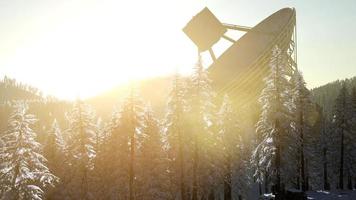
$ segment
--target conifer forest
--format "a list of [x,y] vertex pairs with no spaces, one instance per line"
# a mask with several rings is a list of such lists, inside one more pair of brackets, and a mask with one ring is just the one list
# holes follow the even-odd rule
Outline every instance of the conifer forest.
[[356,0],[335,1],[233,0],[129,0],[30,0],[0,0],[0,200],[356,200],[356,67],[355,62]]
[[[269,74],[264,80],[265,85],[254,108],[256,112],[253,120],[247,120],[246,110],[236,110],[227,94],[220,99],[212,89],[208,73],[203,69],[200,56],[191,75],[186,78],[177,74],[170,79],[170,91],[164,107],[165,113],[159,118],[148,102],[140,96],[138,89],[132,86],[127,91],[126,97],[122,101],[104,120],[95,114],[94,108],[83,100],[78,99],[72,102],[64,102],[52,97],[43,98],[37,89],[17,82],[13,79],[6,77],[1,81],[2,100],[1,109],[0,193],[2,199],[130,199],[155,200],[178,199],[182,200],[247,199],[251,197],[251,191],[260,195],[273,193],[283,199],[288,192],[326,190],[353,190],[356,186],[356,136],[356,86],[352,80],[337,82],[339,88],[332,106],[330,113],[326,113],[320,100],[320,92],[308,90],[301,71],[289,72],[282,52],[277,46],[273,51],[269,66]],[[8,101],[10,92],[15,100]]]

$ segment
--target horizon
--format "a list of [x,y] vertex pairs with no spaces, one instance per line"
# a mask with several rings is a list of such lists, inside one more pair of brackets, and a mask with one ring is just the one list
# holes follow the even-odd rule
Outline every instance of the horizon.
[[[220,2],[208,1],[176,1],[168,3],[164,1],[158,0],[149,3],[140,1],[122,3],[108,0],[99,2],[91,1],[33,1],[29,2],[15,1],[2,1],[0,24],[6,30],[0,34],[3,45],[0,49],[0,77],[5,75],[38,88],[48,95],[52,95],[62,99],[73,99],[79,96],[83,98],[93,97],[130,81],[170,75],[177,71],[188,75],[195,63],[196,47],[184,34],[182,29],[189,20],[198,12],[206,6],[211,10],[220,21],[240,25],[253,26],[279,9],[286,7],[296,7],[297,15],[298,49],[298,67],[303,73],[309,88],[315,88],[339,79],[351,78],[356,75],[356,68],[353,59],[353,54],[356,50],[356,42],[352,38],[356,30],[355,26],[350,25],[356,18],[352,13],[356,11],[355,3],[351,1],[318,3],[305,1],[291,2],[279,1],[274,3],[253,1]],[[227,47],[217,45],[216,50],[219,56]],[[326,32],[327,28],[334,30],[336,26],[338,31]],[[206,60],[206,66],[212,61]],[[334,51],[341,52],[334,55]]]

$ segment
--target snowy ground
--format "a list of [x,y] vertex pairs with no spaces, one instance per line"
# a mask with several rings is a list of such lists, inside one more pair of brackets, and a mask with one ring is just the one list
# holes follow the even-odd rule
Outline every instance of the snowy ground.
[[[307,192],[308,200],[356,200],[356,190],[350,191],[340,191],[334,190],[336,191],[311,191]],[[248,194],[247,199],[250,200],[257,200],[261,197],[259,197],[258,185],[259,184],[255,183]],[[267,194],[266,194],[265,196],[271,196]]]
[[330,192],[326,191],[313,191],[307,192],[308,198],[308,199],[313,200],[311,199],[318,200],[356,200],[356,190],[352,190],[354,191],[334,191]]

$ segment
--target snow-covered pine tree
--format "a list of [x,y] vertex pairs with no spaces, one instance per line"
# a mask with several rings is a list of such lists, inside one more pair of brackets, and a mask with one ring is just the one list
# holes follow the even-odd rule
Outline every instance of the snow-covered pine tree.
[[350,106],[351,108],[350,102],[349,93],[347,89],[345,83],[340,91],[338,96],[335,102],[333,120],[333,126],[335,143],[335,151],[338,157],[336,165],[338,173],[338,183],[337,187],[340,189],[344,189],[344,185],[345,177],[350,174],[351,164],[351,150],[355,144],[353,144],[353,137],[350,131]]
[[56,187],[48,191],[46,195],[46,199],[63,199],[64,196],[67,196],[65,187],[67,183],[67,179],[68,179],[66,175],[68,168],[67,155],[65,142],[63,138],[62,133],[58,124],[57,120],[55,119],[52,124],[51,128],[47,134],[46,142],[43,148],[44,155],[48,161],[48,166],[52,173],[56,175],[59,179],[59,182]]
[[233,194],[238,195],[236,196],[233,195],[233,197],[240,200],[243,199],[248,199],[248,194],[251,188],[252,180],[252,169],[250,165],[251,154],[251,150],[246,143],[245,144],[242,140],[239,146],[239,154],[237,155],[239,159],[238,159],[233,163],[235,163],[235,167],[233,169],[233,177],[232,181],[233,185],[232,190]]
[[101,180],[100,180],[102,187],[98,193],[100,198],[107,199],[133,199],[137,193],[137,174],[136,170],[137,166],[137,147],[139,144],[138,138],[142,127],[142,104],[133,87],[131,87],[129,96],[124,101],[120,108],[114,111],[110,120],[105,127],[104,134],[106,139],[103,140],[101,151],[98,155],[100,160],[96,165],[98,170],[102,172]]
[[67,131],[69,136],[68,151],[71,158],[70,162],[71,166],[71,185],[72,183],[71,190],[72,188],[71,194],[74,198],[86,200],[92,198],[89,189],[89,181],[90,183],[89,171],[93,169],[93,159],[96,153],[94,148],[95,144],[95,137],[97,130],[95,115],[91,107],[80,100],[77,100],[74,105],[73,109],[67,114],[67,116],[69,123],[69,128]]
[[140,139],[140,147],[139,149],[137,177],[140,183],[137,199],[148,200],[165,200],[169,198],[168,187],[167,158],[166,153],[163,148],[163,143],[160,124],[158,120],[153,116],[153,112],[150,106],[146,106],[143,118],[143,125],[141,134]]
[[[310,132],[311,126],[310,120],[310,116],[312,112],[313,106],[310,96],[310,93],[306,86],[304,79],[300,71],[295,71],[292,76],[291,80],[292,86],[292,96],[293,106],[292,110],[293,114],[292,124],[295,136],[299,139],[298,154],[298,159],[297,163],[298,169],[297,173],[298,175],[297,188],[300,189],[299,180],[301,183],[301,187],[302,191],[306,191],[308,183],[307,182],[306,164],[306,159],[312,157],[313,147],[309,145],[307,148],[307,143],[311,144],[313,139]],[[310,155],[306,155],[307,152]]]
[[101,150],[101,148],[105,140],[105,133],[103,127],[103,122],[101,118],[98,118],[96,122],[97,131],[95,133],[95,144],[94,149],[96,153],[100,152]]
[[239,126],[239,122],[237,114],[233,107],[229,97],[225,95],[220,109],[218,113],[217,121],[218,125],[218,139],[217,144],[221,158],[218,160],[220,164],[221,169],[221,175],[223,180],[224,194],[224,200],[229,200],[236,199],[238,193],[238,196],[242,196],[247,189],[248,182],[248,175],[242,153],[242,148],[241,129]]
[[191,123],[192,145],[193,152],[192,158],[193,160],[192,165],[192,200],[197,200],[201,198],[214,195],[214,178],[212,172],[211,158],[208,154],[210,149],[212,132],[211,133],[210,127],[213,122],[213,114],[215,111],[215,107],[213,103],[214,95],[211,85],[211,81],[208,76],[208,72],[203,68],[201,56],[199,53],[197,64],[195,65],[193,74],[191,78],[189,87],[190,97],[189,105],[188,107],[190,116],[189,121]]
[[54,185],[58,178],[51,173],[46,165],[46,159],[41,153],[42,148],[41,144],[36,141],[36,134],[30,127],[37,121],[34,115],[27,114],[28,106],[26,103],[22,102],[15,103],[13,111],[8,122],[8,128],[5,134],[1,138],[2,144],[0,152],[0,156],[1,162],[0,166],[1,186],[0,195],[1,193],[1,199],[16,200],[24,200],[28,199],[41,200],[44,194],[43,189],[48,185]]
[[262,136],[262,141],[256,148],[253,155],[254,166],[259,166],[256,169],[255,175],[263,175],[258,178],[261,179],[265,179],[265,175],[273,185],[277,200],[279,198],[283,189],[283,178],[286,180],[288,164],[284,161],[290,161],[291,159],[289,152],[289,147],[291,138],[290,123],[290,83],[288,77],[290,76],[290,72],[286,65],[286,57],[284,52],[277,47],[275,47],[272,53],[272,57],[270,63],[270,74],[265,79],[265,83],[266,85],[261,94],[259,100],[262,106],[262,111],[259,120],[256,125],[256,132]]
[[184,126],[184,113],[186,105],[186,101],[184,97],[184,88],[181,77],[177,74],[176,74],[173,81],[168,103],[168,110],[165,119],[165,134],[167,138],[168,146],[169,170],[169,174],[171,182],[170,184],[171,194],[171,198],[174,199],[177,194],[180,200],[187,200],[187,193],[186,195],[187,187],[186,176],[187,166],[186,159],[187,151],[187,147],[186,143],[188,142],[187,137],[186,130]]
[[129,156],[128,168],[129,182],[128,188],[129,192],[129,200],[134,200],[136,192],[136,186],[135,181],[136,173],[135,169],[137,164],[135,160],[137,156],[137,147],[138,143],[137,139],[140,131],[142,127],[142,104],[135,92],[133,86],[131,86],[130,93],[128,97],[123,104],[122,109],[120,114],[121,118],[119,123],[120,129],[123,133],[127,134],[129,140],[128,145],[130,151]]
[[96,161],[96,170],[100,176],[98,180],[101,187],[97,192],[98,198],[113,200],[116,199],[128,199],[129,188],[128,184],[129,180],[129,160],[130,155],[129,142],[129,133],[126,129],[122,123],[125,121],[122,117],[120,113],[123,110],[115,110],[112,115],[111,120],[107,124],[105,128],[105,138],[102,144],[101,151],[98,152]]
[[102,119],[100,118],[99,117],[96,123],[97,129],[94,139],[95,141],[94,149],[96,153],[96,155],[93,161],[94,169],[94,170],[90,171],[93,173],[89,176],[91,176],[95,184],[92,184],[90,189],[94,197],[94,199],[104,198],[106,199],[110,199],[104,195],[108,195],[108,191],[107,193],[106,189],[107,182],[110,181],[106,179],[105,175],[107,171],[106,167],[107,163],[105,161],[105,156],[106,152],[105,152],[107,145],[107,141],[108,139],[106,130],[104,129],[104,125]]

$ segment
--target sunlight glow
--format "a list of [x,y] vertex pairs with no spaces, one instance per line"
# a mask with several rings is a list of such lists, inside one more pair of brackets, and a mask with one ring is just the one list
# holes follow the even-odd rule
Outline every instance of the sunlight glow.
[[[82,8],[83,3],[77,5],[72,5],[68,8],[61,8],[61,12],[51,14],[50,19],[46,20],[34,21],[47,28],[31,38],[27,39],[25,43],[17,47],[6,64],[7,68],[5,74],[12,75],[25,82],[38,86],[48,94],[52,94],[61,98],[72,99],[79,97],[90,97],[127,81],[156,76],[160,76],[174,73],[178,68],[181,73],[189,72],[195,61],[196,51],[195,47],[184,34],[181,29],[191,16],[202,7],[197,4],[194,9],[184,9],[184,2],[169,3],[162,0],[155,0],[154,2],[138,1],[126,2],[124,6],[120,1],[104,1],[100,3],[84,3],[86,7]],[[63,9],[68,12],[63,14]],[[18,72],[19,67],[22,71]]]
[[[73,99],[78,96],[87,97],[96,95],[128,80],[132,80],[143,77],[160,76],[174,73],[177,69],[184,73],[188,73],[195,61],[196,53],[196,48],[181,30],[188,21],[198,12],[207,5],[221,22],[249,26],[253,26],[270,14],[284,7],[295,7],[297,11],[298,41],[298,66],[303,72],[310,88],[318,86],[334,80],[351,76],[356,73],[356,68],[354,62],[355,42],[352,38],[356,26],[350,26],[355,20],[355,6],[350,6],[353,2],[343,4],[336,2],[322,5],[322,10],[319,2],[299,1],[270,1],[246,0],[234,1],[224,0],[220,1],[206,0],[175,0],[171,1],[161,0],[132,0],[128,1],[114,0],[45,0],[27,1],[17,0],[1,1],[0,14],[0,24],[2,28],[0,35],[0,77],[6,75],[41,89],[46,94],[50,94],[62,98]],[[342,27],[342,31],[324,31],[329,27]],[[215,48],[216,55],[222,52]],[[335,54],[335,48],[342,53]],[[203,59],[207,65],[209,60]]]

